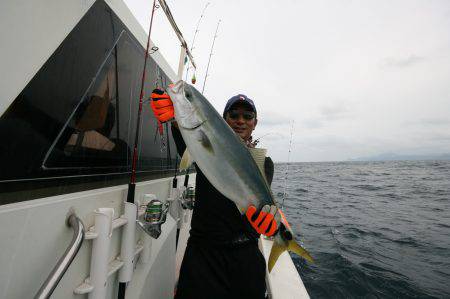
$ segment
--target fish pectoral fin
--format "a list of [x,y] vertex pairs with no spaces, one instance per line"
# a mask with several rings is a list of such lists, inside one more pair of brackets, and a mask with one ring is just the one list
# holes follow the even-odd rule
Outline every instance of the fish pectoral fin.
[[214,153],[214,150],[211,142],[208,137],[203,130],[198,130],[197,140],[200,142],[205,149],[212,153]]
[[268,263],[268,267],[269,273],[271,272],[280,255],[285,251],[287,250],[287,246],[283,243],[285,242],[279,242],[276,240],[280,237],[278,236],[276,236],[274,241],[272,247],[269,257]]
[[187,148],[183,154],[182,158],[180,162],[179,168],[180,172],[182,170],[187,170],[193,163],[194,162]]
[[310,254],[300,245],[293,239],[288,242],[288,250],[295,253],[308,261],[312,263],[314,263],[314,261]]

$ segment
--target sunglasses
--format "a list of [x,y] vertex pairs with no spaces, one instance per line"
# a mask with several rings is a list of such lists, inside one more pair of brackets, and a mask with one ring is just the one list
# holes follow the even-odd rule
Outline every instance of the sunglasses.
[[242,115],[242,116],[244,119],[245,120],[251,120],[255,118],[255,113],[250,111],[245,111],[241,113],[235,110],[230,110],[228,113],[228,115],[231,119],[236,120]]

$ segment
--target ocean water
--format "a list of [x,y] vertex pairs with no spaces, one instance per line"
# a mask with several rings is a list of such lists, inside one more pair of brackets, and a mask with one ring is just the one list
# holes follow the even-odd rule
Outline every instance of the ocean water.
[[391,161],[381,162],[291,163],[285,181],[286,164],[276,164],[272,189],[280,202],[286,181],[285,213],[295,231],[297,240],[301,240],[315,259],[315,263],[311,264],[292,254],[293,259],[311,298],[450,298],[450,161]]

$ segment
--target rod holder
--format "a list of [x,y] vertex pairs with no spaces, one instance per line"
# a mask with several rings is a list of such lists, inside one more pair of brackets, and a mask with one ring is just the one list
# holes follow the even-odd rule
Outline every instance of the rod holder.
[[193,210],[195,203],[195,188],[191,186],[188,186],[183,192],[181,199],[181,205],[183,209]]
[[127,220],[127,223],[124,227],[122,232],[121,259],[124,264],[119,273],[119,282],[127,282],[131,281],[132,276],[134,267],[134,259],[135,243],[136,243],[135,239],[137,211],[137,207],[134,203],[124,202],[124,216]]
[[93,288],[92,292],[88,296],[89,299],[101,299],[106,298],[107,289],[106,291],[108,275],[108,266],[110,245],[113,227],[112,222],[114,214],[114,209],[110,208],[100,208],[95,211],[95,230],[98,236],[93,242],[90,270],[90,277]]

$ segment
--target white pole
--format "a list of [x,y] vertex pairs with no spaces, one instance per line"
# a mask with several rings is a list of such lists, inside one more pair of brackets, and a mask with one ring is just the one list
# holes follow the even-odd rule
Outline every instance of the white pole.
[[177,80],[181,80],[182,78],[184,67],[184,63],[186,56],[186,49],[182,46],[181,45],[180,57],[178,71],[177,76]]
[[[140,259],[139,259],[141,263],[146,263],[150,262],[151,257],[151,253],[152,239],[148,234],[144,233],[145,234],[142,234],[143,241],[143,245],[144,247],[141,253]],[[146,207],[148,203],[152,200],[157,199],[156,195],[152,194],[144,194],[142,201],[138,203],[140,206],[144,206]]]
[[124,264],[119,273],[119,282],[127,282],[131,281],[134,267],[134,254],[136,243],[135,239],[136,227],[136,223],[137,207],[134,203],[125,202],[124,217],[128,220],[127,224],[123,228],[122,234],[121,255],[121,259]]
[[92,251],[90,270],[90,277],[93,288],[92,292],[88,296],[89,299],[102,299],[106,298],[108,271],[109,252],[112,233],[112,220],[114,213],[114,209],[110,208],[100,208],[95,211],[95,230],[98,236],[93,242]]

